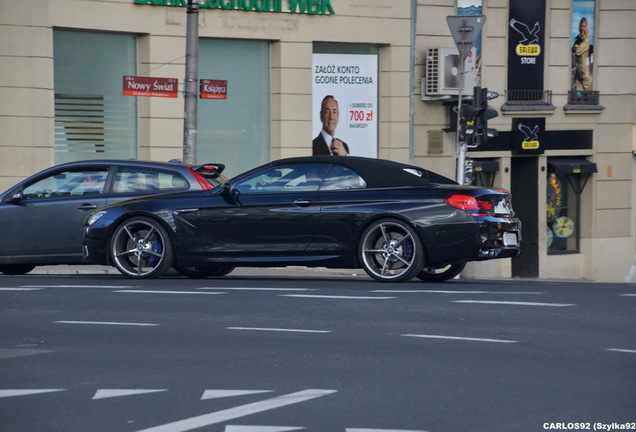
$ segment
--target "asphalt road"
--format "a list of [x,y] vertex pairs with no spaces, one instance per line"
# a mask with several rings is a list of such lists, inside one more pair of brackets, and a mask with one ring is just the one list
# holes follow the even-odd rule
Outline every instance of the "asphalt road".
[[636,284],[611,284],[509,280],[487,281],[455,280],[438,284],[381,284],[365,276],[288,271],[257,270],[234,273],[223,279],[191,280],[175,276],[151,281],[133,281],[114,274],[0,276],[0,431],[21,432],[207,431],[220,432],[424,432],[535,432],[547,430],[602,430],[612,424],[616,430],[636,430]]

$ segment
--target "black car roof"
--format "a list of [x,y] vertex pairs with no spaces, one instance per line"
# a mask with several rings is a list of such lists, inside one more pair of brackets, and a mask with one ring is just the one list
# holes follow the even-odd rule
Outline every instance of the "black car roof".
[[174,167],[185,166],[184,164],[180,163],[152,161],[129,159],[96,159],[92,160],[80,160],[58,164],[50,168],[69,167],[87,165],[142,165],[160,167]]
[[337,164],[349,168],[362,176],[370,188],[383,187],[392,187],[426,185],[433,183],[452,184],[457,184],[453,180],[418,166],[388,160],[353,156],[310,156],[306,157],[300,157],[288,158],[274,161],[270,163],[271,167],[293,163],[322,163]]

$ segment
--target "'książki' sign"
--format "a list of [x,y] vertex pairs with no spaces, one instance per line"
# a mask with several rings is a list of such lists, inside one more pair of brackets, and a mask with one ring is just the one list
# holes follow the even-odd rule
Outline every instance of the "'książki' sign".
[[167,98],[178,98],[178,79],[174,78],[138,77],[140,76],[123,76],[123,95],[134,96],[162,97]]
[[227,99],[227,80],[200,79],[200,99]]

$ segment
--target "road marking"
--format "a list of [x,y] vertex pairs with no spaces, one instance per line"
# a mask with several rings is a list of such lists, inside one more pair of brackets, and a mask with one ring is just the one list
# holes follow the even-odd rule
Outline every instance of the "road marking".
[[375,429],[361,428],[363,429],[357,428],[346,428],[345,431],[348,432],[428,432],[424,430],[412,430],[392,429]]
[[48,393],[55,392],[65,391],[65,389],[31,389],[27,390],[21,389],[7,389],[5,390],[0,390],[0,398],[6,397],[21,396],[36,394]]
[[255,394],[272,392],[272,390],[207,390],[202,394],[201,400],[230,397]]
[[291,294],[283,294],[279,296],[305,298],[335,299],[339,299],[372,300],[381,300],[394,299],[397,297],[382,297],[372,296],[374,297],[366,296],[343,296],[321,295],[313,295]]
[[233,291],[315,291],[315,289],[303,288],[270,288],[248,287],[202,287],[196,289],[205,290],[210,290]]
[[627,294],[621,294],[621,296],[636,296],[636,294],[629,293]]
[[0,348],[0,359],[4,359],[8,358],[26,356],[42,354],[50,353],[56,351],[52,350],[37,349],[27,348]]
[[5,288],[0,288],[0,291],[30,291],[39,290],[42,288],[28,287],[7,287]]
[[117,290],[113,292],[122,293],[128,293],[151,294],[180,294],[193,295],[191,294],[198,295],[207,295],[226,294],[222,292],[208,292],[186,291],[171,291],[149,290]]
[[434,335],[414,334],[403,334],[400,336],[409,337],[423,338],[438,339],[456,340],[471,341],[482,342],[501,343],[518,343],[518,341],[497,339],[479,338],[462,337],[450,336]]
[[607,351],[619,352],[626,353],[636,353],[636,350],[624,349],[608,348]]
[[186,419],[138,431],[136,432],[182,432],[220,423],[249,415],[306,401],[335,393],[337,390],[311,389],[280,396],[270,399],[220,411],[193,417]]
[[277,426],[259,426],[237,425],[229,425],[225,428],[224,432],[283,432],[301,430],[306,429],[303,427]]
[[447,294],[491,294],[514,295],[541,295],[546,293],[544,292],[510,292],[488,291],[472,291],[450,290],[374,290],[370,292],[379,293],[424,293]]
[[166,389],[101,389],[96,391],[95,395],[93,396],[92,400],[101,399],[134,395],[162,392],[169,391]]
[[158,326],[161,324],[143,323],[136,323],[114,322],[108,322],[86,321],[55,321],[55,323],[64,324],[71,324],[94,325],[104,325],[127,326]]
[[528,302],[501,301],[490,301],[468,300],[457,300],[453,303],[462,303],[485,304],[508,305],[533,306],[558,307],[566,307],[577,306],[574,304],[568,304],[550,303]]
[[233,330],[261,331],[284,332],[312,333],[331,333],[331,331],[323,330],[312,330],[296,329],[274,328],[263,328],[241,327],[226,327],[226,329]]
[[109,285],[25,285],[22,287],[29,288],[89,288],[110,289],[123,289],[134,288],[133,286]]
[[485,291],[460,291],[454,290],[456,291],[448,290],[374,290],[370,292],[379,293],[428,293],[451,294],[487,294],[491,292]]

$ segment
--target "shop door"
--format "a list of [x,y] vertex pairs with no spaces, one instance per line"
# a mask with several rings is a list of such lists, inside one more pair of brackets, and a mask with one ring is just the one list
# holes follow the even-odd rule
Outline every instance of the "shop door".
[[539,276],[538,224],[539,205],[538,198],[538,157],[516,157],[511,160],[511,183],[512,203],[516,214],[522,223],[522,233],[521,254],[517,257],[512,258],[512,277],[535,278]]

